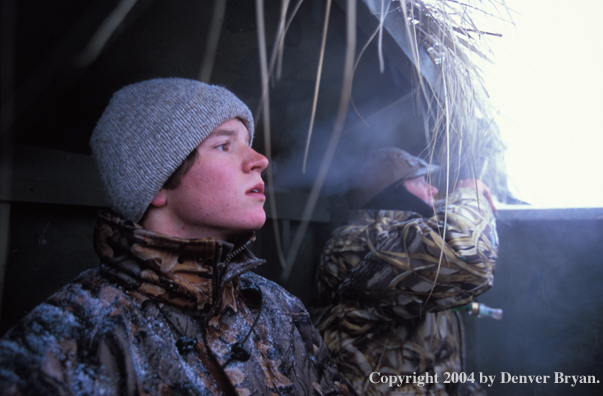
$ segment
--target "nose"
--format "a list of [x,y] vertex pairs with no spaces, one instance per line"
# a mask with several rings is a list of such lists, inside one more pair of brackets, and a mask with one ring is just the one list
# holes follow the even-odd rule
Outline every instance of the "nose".
[[439,190],[435,186],[431,185],[430,184],[431,189],[430,187],[430,193],[432,197],[437,195],[437,194]]
[[250,153],[249,151],[249,156],[245,164],[244,163],[244,168],[245,172],[257,171],[260,173],[267,168],[269,162],[267,158],[253,149],[249,147]]

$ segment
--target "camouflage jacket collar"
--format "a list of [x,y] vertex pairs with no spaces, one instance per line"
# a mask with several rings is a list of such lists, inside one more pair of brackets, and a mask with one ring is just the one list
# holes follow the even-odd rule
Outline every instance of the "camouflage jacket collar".
[[256,258],[247,248],[255,239],[255,235],[251,233],[234,244],[210,239],[185,239],[168,236],[144,230],[141,226],[107,211],[100,211],[94,232],[94,247],[100,259],[100,270],[104,275],[114,279],[125,288],[139,292],[147,297],[180,307],[209,312],[218,303],[221,309],[230,306],[236,311],[235,297],[239,286],[238,276],[265,262]]

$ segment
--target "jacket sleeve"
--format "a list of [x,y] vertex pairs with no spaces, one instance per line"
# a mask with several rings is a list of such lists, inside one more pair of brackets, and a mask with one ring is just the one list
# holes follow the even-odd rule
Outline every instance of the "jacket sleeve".
[[[362,252],[357,258],[358,263],[349,267],[346,277],[337,289],[338,298],[360,308],[377,308],[384,317],[414,318],[424,312],[435,312],[467,303],[475,296],[487,291],[492,284],[498,245],[494,216],[486,199],[469,188],[461,188],[451,194],[447,204],[443,204],[432,218],[427,219],[420,216],[380,217],[360,230],[356,236],[356,243],[361,240]],[[352,257],[349,252],[343,254]]]
[[21,320],[0,339],[0,395],[98,395],[111,394],[130,395],[137,392],[135,381],[136,377],[132,365],[131,350],[126,323],[118,313],[122,308],[120,295],[111,293],[114,289],[102,288],[102,279],[95,276],[96,271],[88,271],[75,281],[65,286]]
[[84,384],[93,384],[97,381],[85,370],[80,370],[77,360],[78,350],[76,340],[81,329],[74,316],[58,307],[46,304],[42,304],[6,334],[0,341],[0,395],[71,395],[75,393],[71,385],[76,382],[80,382],[80,392],[92,394]]
[[[294,322],[297,329],[301,336],[306,348],[307,353],[312,357],[312,361],[316,366],[318,376],[317,381],[313,383],[315,395],[336,396],[351,396],[358,395],[346,378],[342,377],[338,368],[332,359],[326,344],[317,330],[312,324],[309,314],[305,311],[300,315],[296,315]],[[302,361],[298,357],[295,361]]]

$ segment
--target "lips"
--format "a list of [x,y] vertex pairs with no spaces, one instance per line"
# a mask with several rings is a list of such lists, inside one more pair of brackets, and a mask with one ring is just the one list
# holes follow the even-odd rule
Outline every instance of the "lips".
[[264,190],[264,185],[263,183],[259,183],[257,184],[246,192],[248,194],[262,194],[263,196]]

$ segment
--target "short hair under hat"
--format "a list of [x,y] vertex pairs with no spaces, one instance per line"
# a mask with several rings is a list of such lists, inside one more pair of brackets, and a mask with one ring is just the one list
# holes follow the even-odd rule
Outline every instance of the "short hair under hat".
[[114,94],[94,130],[90,142],[93,153],[111,208],[127,219],[137,222],[142,218],[148,206],[167,180],[186,158],[217,126],[233,118],[241,119],[253,140],[254,128],[253,117],[248,107],[230,91],[222,87],[182,78],[159,78],[145,81],[126,86]]
[[347,192],[346,197],[351,208],[360,208],[384,189],[394,183],[426,175],[435,172],[439,170],[439,166],[434,164],[430,164],[418,157],[416,157],[401,149],[396,147],[384,147],[372,151],[366,156],[363,164],[353,178],[351,187]]

